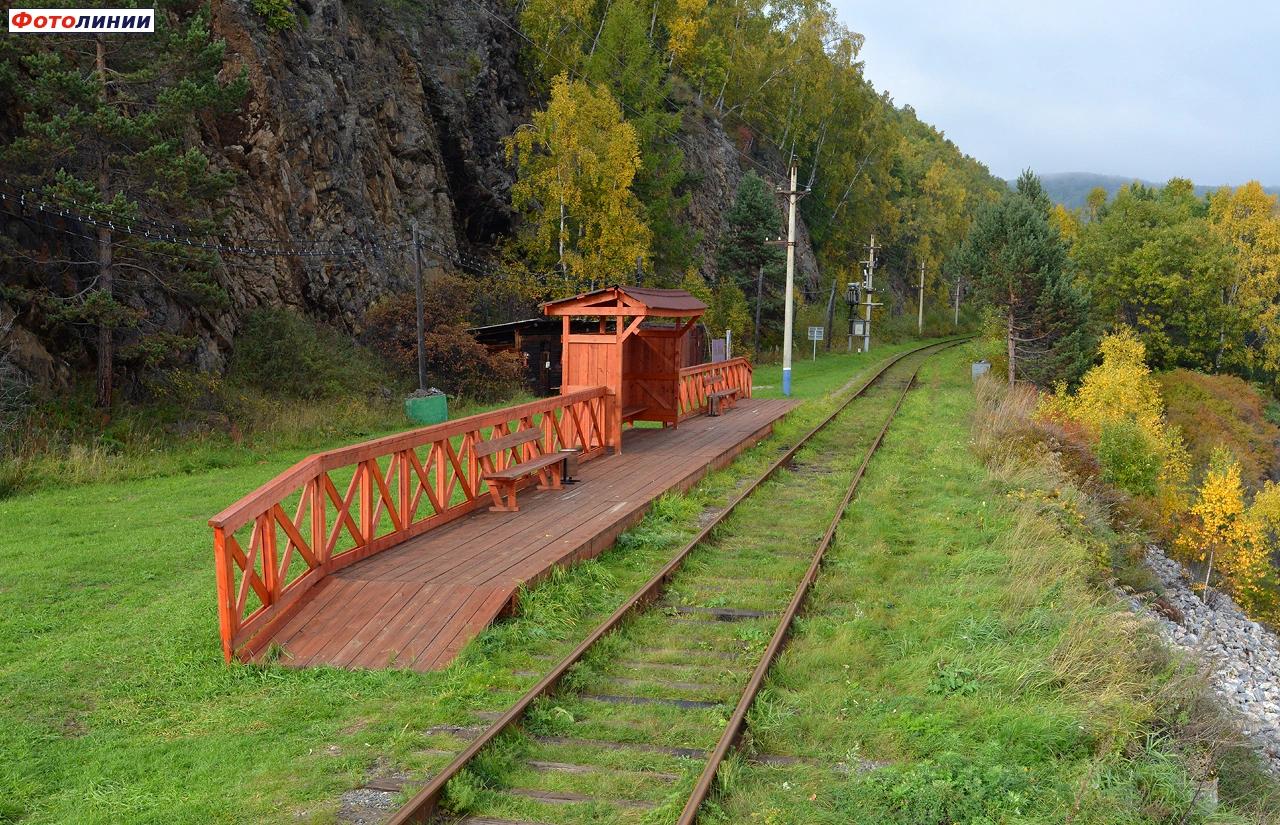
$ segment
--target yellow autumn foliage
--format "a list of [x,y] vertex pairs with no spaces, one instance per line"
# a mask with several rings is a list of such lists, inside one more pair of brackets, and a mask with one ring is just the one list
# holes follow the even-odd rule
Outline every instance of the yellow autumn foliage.
[[1161,460],[1158,498],[1167,517],[1186,506],[1183,493],[1190,476],[1190,457],[1178,433],[1167,425],[1159,385],[1146,363],[1145,345],[1129,328],[1123,327],[1102,339],[1100,347],[1103,362],[1086,373],[1077,392],[1071,395],[1063,384],[1040,402],[1039,414],[1044,417],[1075,422],[1096,442],[1104,427],[1127,420],[1135,422],[1146,438],[1151,449]]
[[1163,429],[1163,406],[1158,385],[1145,361],[1145,346],[1127,326],[1103,338],[1100,347],[1103,363],[1090,369],[1085,375],[1078,390],[1072,398],[1069,407],[1071,417],[1096,436],[1105,425],[1128,418],[1136,421],[1143,430],[1153,435]]
[[668,33],[668,50],[675,61],[682,62],[692,54],[706,17],[707,0],[675,0],[675,12],[666,22]]
[[624,117],[622,109],[606,87],[591,85],[562,73],[553,80],[547,109],[534,113],[531,125],[517,130],[506,142],[507,157],[515,162],[518,177],[512,189],[513,206],[525,213],[527,223],[521,238],[528,257],[560,275],[552,293],[564,295],[626,280],[649,255],[652,234],[646,222],[644,208],[631,187],[642,162],[636,130]]
[[1280,513],[1280,489],[1270,482],[1255,498],[1253,506],[1246,508],[1239,464],[1224,449],[1216,452],[1199,489],[1196,501],[1188,512],[1185,525],[1174,548],[1185,560],[1208,564],[1208,571],[1217,571],[1225,587],[1241,607],[1250,615],[1259,616],[1270,599],[1263,585],[1269,570],[1269,552],[1266,538],[1269,521],[1274,526]]

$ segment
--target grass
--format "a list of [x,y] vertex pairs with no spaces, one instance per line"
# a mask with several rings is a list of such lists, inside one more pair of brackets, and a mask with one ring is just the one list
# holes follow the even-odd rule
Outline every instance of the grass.
[[[448,760],[430,750],[458,748],[456,738],[427,732],[435,724],[475,724],[477,711],[500,709],[534,679],[515,675],[545,665],[535,655],[561,655],[692,535],[703,508],[723,502],[741,479],[761,471],[778,449],[814,423],[834,402],[822,395],[885,357],[888,349],[864,356],[829,357],[796,376],[796,396],[808,402],[778,427],[776,436],[683,496],[665,498],[609,554],[553,576],[525,597],[520,616],[486,630],[442,673],[362,672],[222,664],[217,636],[209,516],[313,450],[346,439],[341,433],[289,449],[213,447],[214,463],[165,457],[145,461],[145,478],[122,466],[64,483],[52,474],[36,490],[0,501],[0,733],[0,822],[44,823],[333,821],[340,795],[384,764],[419,774]],[[354,419],[362,437],[379,434],[378,421]]]
[[[1044,460],[1001,463],[988,470],[970,447],[974,401],[962,352],[951,351],[925,366],[918,391],[908,398],[846,519],[796,635],[750,716],[750,744],[759,752],[815,758],[819,764],[776,767],[745,761],[733,765],[707,818],[707,822],[820,823],[1202,823],[1273,822],[1280,810],[1276,784],[1262,777],[1256,761],[1203,735],[1204,690],[1098,582],[1097,546],[1115,540],[1086,501]],[[1215,810],[1196,789],[1216,778],[1223,804]]]
[[[239,398],[235,419],[220,418],[192,425],[188,413],[168,407],[150,408],[120,414],[105,427],[80,421],[59,421],[51,403],[36,410],[20,431],[10,436],[15,446],[9,451],[0,450],[0,499],[37,491],[89,484],[115,484],[274,463],[281,455],[298,456],[409,429],[400,398],[379,396],[313,400],[283,399],[247,393]],[[466,401],[450,409],[450,417],[456,418],[528,400],[524,395],[502,402],[481,405]]]

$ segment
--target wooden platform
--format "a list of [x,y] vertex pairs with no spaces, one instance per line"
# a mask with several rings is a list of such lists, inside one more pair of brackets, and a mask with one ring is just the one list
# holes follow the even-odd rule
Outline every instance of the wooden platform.
[[581,482],[562,491],[522,491],[519,513],[476,512],[334,573],[315,587],[300,610],[273,635],[284,650],[278,661],[289,666],[329,665],[347,668],[410,668],[421,671],[443,668],[473,636],[513,606],[520,585],[537,581],[554,567],[593,557],[609,547],[623,530],[640,520],[654,500],[667,491],[688,489],[709,471],[726,465],[741,451],[770,433],[773,424],[795,405],[792,401],[745,399],[723,416],[691,418],[675,429],[633,429],[625,432],[623,453],[583,463],[577,475]]

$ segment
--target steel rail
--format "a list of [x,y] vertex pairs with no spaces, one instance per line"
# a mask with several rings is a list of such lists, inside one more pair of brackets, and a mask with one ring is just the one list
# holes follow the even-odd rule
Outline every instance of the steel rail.
[[[768,672],[782,651],[790,635],[791,629],[821,568],[825,554],[833,542],[840,524],[869,465],[916,380],[923,361],[915,368],[880,430],[868,448],[822,538],[761,659],[748,682],[719,742],[712,752],[677,821],[677,825],[694,825],[703,804],[711,793],[719,767],[738,741],[745,727],[746,717],[763,684]],[[940,345],[939,350],[954,346],[956,342]]]
[[518,721],[535,701],[553,690],[571,667],[582,659],[591,648],[632,614],[661,596],[667,583],[697,546],[703,543],[737,506],[794,459],[795,455],[816,435],[826,427],[890,369],[904,358],[930,349],[954,346],[970,336],[926,344],[897,354],[885,362],[827,416],[807,432],[746,487],[741,490],[651,578],[585,637],[582,642],[495,720],[395,813],[387,825],[427,825],[437,813],[449,781],[458,776],[477,754]]

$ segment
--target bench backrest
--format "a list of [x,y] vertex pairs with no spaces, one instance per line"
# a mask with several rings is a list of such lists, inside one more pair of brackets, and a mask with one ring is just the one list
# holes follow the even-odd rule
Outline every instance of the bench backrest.
[[474,452],[477,457],[482,457],[490,455],[528,443],[541,440],[542,434],[540,430],[532,429],[528,429],[515,433],[497,437],[475,443]]

